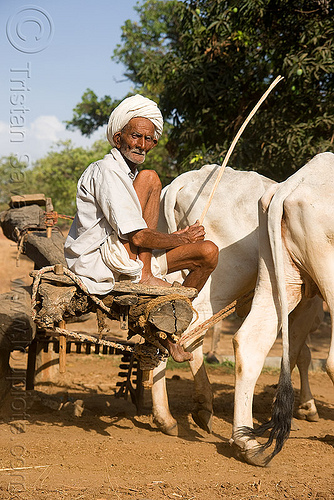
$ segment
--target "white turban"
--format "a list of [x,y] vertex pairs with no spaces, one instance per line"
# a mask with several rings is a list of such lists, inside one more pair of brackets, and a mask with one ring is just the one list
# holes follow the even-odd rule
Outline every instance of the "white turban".
[[132,96],[125,99],[113,110],[110,116],[107,128],[107,139],[112,146],[115,146],[113,139],[114,134],[122,130],[132,118],[141,117],[149,119],[154,124],[157,139],[161,136],[163,128],[163,120],[162,115],[156,103],[149,99],[138,94],[133,96]]

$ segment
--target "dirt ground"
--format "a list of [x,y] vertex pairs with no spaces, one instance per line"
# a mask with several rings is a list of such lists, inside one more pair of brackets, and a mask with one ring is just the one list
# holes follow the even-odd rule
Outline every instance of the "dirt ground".
[[[115,399],[120,360],[118,356],[68,354],[67,371],[52,384],[39,384],[31,394],[24,391],[20,382],[26,362],[26,355],[15,352],[10,363],[16,368],[17,380],[13,380],[11,393],[1,408],[0,463],[0,499],[45,500],[133,500],[185,499],[189,500],[248,499],[334,499],[334,467],[333,388],[327,375],[321,371],[311,372],[310,378],[320,417],[319,422],[313,423],[298,420],[299,430],[293,431],[282,451],[267,468],[257,468],[241,462],[235,458],[229,445],[233,413],[233,371],[227,366],[211,366],[208,370],[214,393],[214,409],[213,433],[209,435],[197,427],[191,419],[193,387],[191,374],[187,368],[171,366],[166,375],[171,410],[179,424],[179,437],[169,437],[159,432],[152,421],[150,392],[146,390],[144,414],[138,417],[131,400]],[[21,258],[20,267],[15,267],[16,246],[0,235],[1,293],[10,290],[13,279],[19,278],[30,284],[28,273],[34,265],[25,257]],[[261,375],[257,385],[254,401],[254,417],[256,423],[268,419],[278,377],[278,372],[265,370]],[[327,320],[310,340],[313,356],[322,360],[327,356],[329,343],[329,326]],[[237,321],[224,321],[218,353],[232,354],[231,338]],[[269,355],[280,356],[280,343],[278,340]],[[293,372],[293,379],[298,399],[298,373]],[[93,327],[91,321],[79,325],[81,330]],[[211,340],[207,338],[204,350],[209,350]]]

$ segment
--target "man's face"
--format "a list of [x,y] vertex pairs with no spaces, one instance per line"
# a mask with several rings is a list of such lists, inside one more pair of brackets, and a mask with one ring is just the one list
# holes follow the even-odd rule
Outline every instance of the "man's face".
[[136,118],[132,118],[122,131],[113,135],[114,142],[117,148],[128,161],[126,162],[131,166],[129,167],[141,164],[145,161],[146,154],[157,144],[157,139],[154,138],[155,130],[153,123],[146,118],[138,117]]

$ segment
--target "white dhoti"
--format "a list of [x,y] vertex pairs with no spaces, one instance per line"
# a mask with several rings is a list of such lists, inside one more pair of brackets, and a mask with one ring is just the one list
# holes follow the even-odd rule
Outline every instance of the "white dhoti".
[[[117,233],[112,233],[100,247],[101,257],[105,265],[112,271],[114,278],[111,283],[113,287],[116,281],[121,281],[128,280],[134,283],[139,283],[141,279],[143,264],[139,258],[135,260],[131,259],[126,249],[116,234]],[[152,253],[151,266],[152,274],[156,277],[164,279],[168,271],[166,254],[166,250],[154,250]]]

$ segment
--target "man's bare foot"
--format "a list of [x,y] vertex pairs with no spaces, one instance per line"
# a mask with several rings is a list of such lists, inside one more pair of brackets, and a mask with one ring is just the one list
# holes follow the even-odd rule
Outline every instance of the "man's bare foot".
[[143,277],[142,278],[139,283],[150,286],[171,287],[171,284],[163,280],[152,275],[151,276]]
[[171,342],[168,338],[168,337],[164,340],[159,340],[162,345],[167,349],[174,360],[174,361],[179,362],[192,361],[193,359],[193,354],[189,352],[186,352],[182,346],[180,344]]

